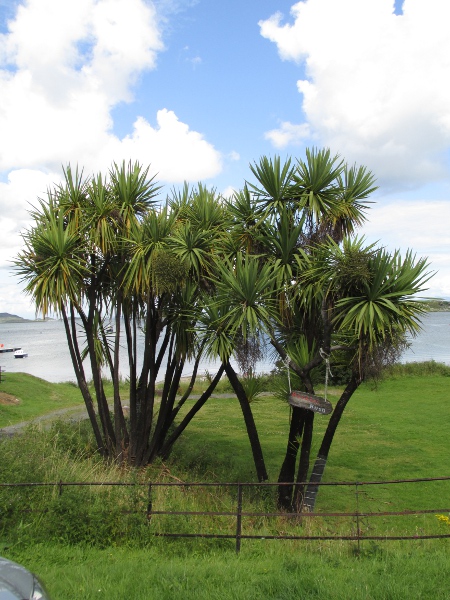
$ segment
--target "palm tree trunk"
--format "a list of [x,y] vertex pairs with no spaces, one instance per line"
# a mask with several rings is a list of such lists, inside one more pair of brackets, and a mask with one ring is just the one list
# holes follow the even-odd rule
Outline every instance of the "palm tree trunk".
[[[310,462],[310,456],[313,433],[314,415],[314,411],[306,410],[300,457],[298,472],[296,482],[297,484],[306,482],[308,474]],[[296,485],[294,493],[294,500],[293,504],[297,511],[300,511],[302,507],[305,488],[305,485]]]
[[[173,423],[178,413],[188,398],[189,398],[195,383],[198,371],[199,364],[202,357],[202,351],[204,344],[204,342],[201,348],[196,357],[192,374],[187,388],[185,392],[177,404],[177,405],[172,411],[170,418],[170,424]],[[222,365],[220,369],[220,375],[223,371]]]
[[[181,422],[176,428],[165,442],[159,453],[159,454],[163,459],[167,458],[174,443],[183,432],[193,418],[203,406],[211,395],[220,380],[224,370],[224,366],[223,363],[220,367],[218,372],[205,392],[200,397]],[[178,405],[174,412],[179,408]]]
[[72,362],[77,379],[78,384],[84,400],[86,408],[96,441],[99,450],[102,456],[106,456],[107,452],[103,440],[97,420],[93,401],[87,385],[81,361],[76,345],[76,338],[73,338],[64,304],[61,308],[65,330]]
[[129,411],[130,419],[129,434],[130,438],[128,460],[130,464],[134,464],[136,455],[137,437],[137,377],[136,356],[133,350],[134,344],[133,330],[130,324],[130,312],[125,305],[123,309],[125,336],[128,357],[129,375]]
[[116,308],[115,331],[114,357],[113,362],[113,378],[114,400],[114,421],[116,441],[116,455],[119,465],[124,460],[126,449],[129,444],[129,438],[124,416],[120,394],[119,363],[120,336],[121,314],[121,304],[122,292],[119,290],[118,300]]
[[184,362],[179,365],[175,355],[170,361],[171,348],[169,355],[169,359],[166,371],[166,375],[157,422],[153,433],[151,442],[144,456],[144,464],[152,461],[162,446],[166,432],[166,423],[169,418],[173,408]]
[[228,361],[225,365],[225,371],[234,390],[238,398],[243,414],[252,451],[255,466],[257,474],[258,481],[262,482],[267,480],[268,476],[262,451],[256,426],[248,399],[244,389],[238,378],[236,373]]
[[159,438],[156,448],[156,455],[158,455],[174,419],[174,413],[176,414],[174,407],[176,399],[185,362],[186,361],[182,360],[177,362],[176,371],[171,384],[167,406],[165,417]]
[[[96,392],[98,412],[102,426],[103,432],[109,451],[111,457],[116,457],[115,450],[116,446],[114,429],[101,377],[101,369],[96,360],[94,362],[91,355],[91,363],[93,374],[94,385]],[[95,366],[97,369],[94,375]]]
[[[299,441],[303,431],[306,410],[298,407],[293,407],[292,411],[289,434],[287,447],[285,456],[277,482],[285,484],[293,482],[295,477],[295,472],[296,462],[300,441]],[[279,508],[291,511],[292,507],[293,485],[280,485],[278,488],[278,497],[277,501]]]
[[[97,312],[96,306],[98,299],[96,296],[95,281],[95,276],[93,276],[87,294],[89,308],[87,317],[83,312],[80,313],[83,323],[91,366],[93,380],[98,409],[98,412],[106,445],[111,456],[115,456],[115,438],[114,429],[110,415],[108,406],[104,392],[101,376],[101,367],[97,359],[95,346],[94,333],[94,323]],[[91,256],[92,265],[95,265],[95,256]]]
[[358,387],[361,381],[359,376],[354,374],[345,389],[335,407],[330,419],[322,440],[305,495],[304,504],[306,510],[313,513],[319,488],[316,484],[321,482],[326,465],[333,438],[345,408],[351,397]]

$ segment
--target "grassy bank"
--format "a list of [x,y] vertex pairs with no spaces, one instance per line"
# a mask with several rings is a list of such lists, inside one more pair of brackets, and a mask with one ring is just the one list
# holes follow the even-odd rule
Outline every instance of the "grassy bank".
[[[0,383],[0,428],[35,419],[47,415],[52,412],[64,409],[83,406],[84,402],[77,385],[73,382],[59,383],[53,383],[25,373],[8,373],[2,375]],[[207,378],[202,378],[194,385],[193,394],[200,394],[206,390],[209,383]],[[219,384],[216,390],[217,393],[229,393],[233,391],[227,380],[223,379]],[[111,382],[106,380],[104,384],[108,401],[113,402],[113,388]],[[128,384],[124,381],[121,386],[121,394],[126,405],[128,394]],[[187,387],[187,380],[183,380],[180,386],[180,393],[184,392]],[[93,385],[90,390],[94,398]],[[157,387],[162,388],[163,384],[159,383]]]
[[3,376],[0,386],[0,428],[21,422],[31,420],[51,412],[83,404],[82,396],[77,386],[71,383],[52,383],[25,373],[9,373]]
[[[59,383],[52,383],[37,377],[24,373],[8,373],[2,377],[0,385],[0,428],[35,419],[56,411],[84,406],[84,401],[77,385],[71,382]],[[109,401],[113,402],[113,389],[111,383],[105,382],[105,391]],[[125,398],[127,393],[127,386],[124,382],[122,389]]]
[[[235,518],[153,517],[149,524],[144,515],[148,502],[148,487],[102,488],[65,488],[61,496],[56,488],[2,490],[0,522],[0,553],[30,566],[44,578],[55,600],[69,597],[121,599],[164,598],[293,598],[367,599],[446,598],[448,594],[448,540],[389,542],[362,541],[360,556],[354,542],[243,540],[240,557],[235,555],[233,540],[163,539],[151,535],[159,531],[235,531]],[[446,407],[450,369],[435,364],[397,367],[377,388],[365,384],[352,398],[337,432],[324,481],[365,481],[428,477],[448,475],[448,436],[450,417]],[[152,481],[255,481],[255,476],[239,404],[235,398],[216,398],[209,400],[179,442],[169,460],[138,472],[102,464],[96,455],[87,422],[74,426],[60,423],[47,432],[33,427],[26,435],[1,442],[0,481],[123,481],[141,483]],[[360,487],[357,496],[354,488],[323,487],[319,494],[318,511],[354,511],[356,499],[360,511],[401,511],[407,509],[432,509],[448,507],[449,482]],[[252,403],[271,480],[276,481],[285,448],[289,423],[289,405],[271,395]],[[191,489],[152,491],[153,509],[204,510],[230,510],[236,505],[235,492]],[[387,517],[360,522],[366,535],[390,535],[399,530],[415,535],[425,532],[448,533],[450,529],[431,514],[406,518]],[[328,519],[305,524],[282,518],[273,520],[245,519],[243,533],[285,532],[335,534],[355,524]],[[272,509],[273,494],[247,494],[244,500],[251,511]],[[315,436],[325,429],[327,418],[318,414],[315,420]],[[18,509],[38,510],[43,507],[50,509],[48,513],[20,513]],[[122,512],[136,508],[136,514]]]

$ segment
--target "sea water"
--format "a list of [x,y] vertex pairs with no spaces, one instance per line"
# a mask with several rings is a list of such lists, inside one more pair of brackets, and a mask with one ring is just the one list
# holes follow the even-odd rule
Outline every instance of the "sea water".
[[[52,382],[76,381],[75,375],[70,355],[63,322],[59,320],[47,320],[4,324],[0,324],[0,343],[6,348],[22,348],[29,355],[24,358],[15,358],[13,352],[6,352],[0,353],[0,366],[5,373],[12,372],[24,372]],[[124,341],[122,341],[119,360],[121,377],[127,378],[128,358]],[[217,361],[211,361],[204,359],[199,368],[198,373],[203,375],[207,372],[214,375],[219,367]],[[138,352],[142,359],[143,352],[144,337],[142,333],[138,333]],[[186,363],[183,375],[187,376],[191,375],[194,367],[193,363]],[[83,363],[87,379],[91,379],[91,372],[88,358]],[[85,339],[80,332],[79,339],[80,349],[83,348]],[[104,370],[104,377],[111,378],[110,371]],[[163,366],[161,367],[159,379],[163,379]],[[113,334],[108,336],[112,343],[115,336]],[[269,371],[274,367],[268,366],[263,371]],[[138,361],[138,368],[141,366]]]
[[[63,322],[56,320],[0,324],[0,343],[7,347],[20,347],[29,354],[26,358],[16,359],[12,352],[0,353],[0,365],[5,372],[24,372],[52,382],[72,381],[76,380],[69,352]],[[419,335],[411,340],[411,346],[402,356],[401,362],[417,362],[429,360],[450,364],[450,312],[429,313],[423,317],[423,330]],[[218,369],[218,362],[205,360],[200,363],[198,374],[204,375],[206,371],[213,375]],[[274,367],[269,356],[257,364],[257,372],[270,372]],[[121,373],[122,377],[127,377],[127,355],[123,346],[120,355]],[[193,363],[187,363],[184,370],[184,375],[191,375],[193,368]],[[86,376],[90,379],[90,370],[87,361],[85,361]],[[138,342],[143,348],[143,335]]]

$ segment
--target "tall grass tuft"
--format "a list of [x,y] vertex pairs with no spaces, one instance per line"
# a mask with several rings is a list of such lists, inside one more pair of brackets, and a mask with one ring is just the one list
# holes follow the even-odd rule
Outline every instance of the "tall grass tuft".
[[404,363],[397,363],[387,368],[384,374],[385,379],[400,377],[408,377],[413,376],[418,377],[437,376],[450,377],[450,366],[433,360],[429,361]]

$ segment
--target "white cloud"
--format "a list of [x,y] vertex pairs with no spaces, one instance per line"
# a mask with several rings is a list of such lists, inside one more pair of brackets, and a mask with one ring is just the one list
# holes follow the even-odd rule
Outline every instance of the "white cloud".
[[35,318],[35,309],[30,301],[29,297],[19,291],[24,287],[17,284],[18,278],[14,277],[12,273],[4,269],[0,269],[0,312],[5,312],[21,316],[25,318]]
[[399,248],[404,256],[407,249],[412,249],[417,257],[427,257],[430,264],[430,270],[436,273],[428,284],[430,295],[441,297],[450,297],[450,233],[447,226],[450,221],[450,203],[444,201],[398,200],[387,202],[380,202],[374,205],[368,212],[368,221],[363,227],[360,233],[364,235],[369,243],[377,241],[391,251]]
[[293,124],[289,122],[282,122],[280,128],[269,131],[265,133],[265,138],[271,141],[276,148],[284,148],[289,145],[298,145],[311,136],[309,125],[305,123],[301,124]]
[[228,199],[229,199],[235,194],[237,190],[233,187],[231,186],[227,186],[221,193],[222,197]]
[[139,117],[134,124],[133,133],[122,140],[112,139],[102,153],[105,159],[103,166],[109,166],[110,156],[114,156],[116,161],[123,159],[139,159],[146,164],[150,164],[152,173],[157,173],[158,181],[174,182],[193,181],[214,176],[220,172],[222,167],[221,155],[203,137],[200,133],[190,130],[187,124],[181,122],[173,112],[163,108],[157,114],[157,128],[153,128],[144,118]]
[[156,156],[157,168],[164,178],[173,181],[211,177],[221,169],[219,153],[199,133],[192,131],[167,109],[157,113],[158,128],[153,130],[143,117],[136,117],[133,133],[120,140],[113,132],[112,109],[133,99],[133,85],[142,73],[155,68],[157,56],[163,49],[158,17],[153,4],[145,0],[80,0],[70,3],[59,0],[25,0],[10,23],[8,32],[0,36],[0,126],[0,171],[6,172],[21,168],[58,170],[69,162],[83,165],[90,172],[107,166],[124,155],[146,162]]
[[[331,146],[348,160],[366,164],[376,173],[380,183],[393,186],[408,186],[449,175],[447,152],[450,141],[450,86],[446,84],[450,74],[450,37],[448,33],[450,6],[447,0],[404,0],[402,16],[393,14],[394,2],[389,0],[306,0],[293,5],[291,10],[293,22],[283,24],[280,12],[260,24],[261,35],[275,43],[281,58],[305,65],[306,79],[298,80],[297,87],[303,98],[302,107],[307,123],[323,145]],[[269,132],[272,141],[285,143],[286,135],[282,128],[277,132]]]
[[[170,110],[163,108],[156,113],[156,126],[152,127],[144,117],[135,115],[132,131],[121,139],[114,134],[113,109],[118,109],[122,103],[133,101],[139,78],[156,67],[158,54],[164,50],[161,31],[167,26],[167,2],[157,4],[166,13],[159,15],[154,3],[149,0],[20,0],[0,39],[0,311],[14,312],[17,294],[16,280],[9,276],[10,262],[22,245],[20,233],[29,223],[29,203],[35,204],[38,196],[44,196],[47,189],[62,179],[62,166],[80,164],[87,174],[108,169],[113,161],[137,160],[146,165],[151,164],[151,174],[158,172],[158,181],[165,183],[196,181],[216,175],[222,168],[222,156],[200,133],[193,131]],[[21,309],[29,305],[21,295]]]
[[201,57],[200,56],[196,56],[194,57],[186,60],[191,63],[191,64],[193,68],[195,68],[203,62]]
[[85,148],[103,148],[113,127],[110,111],[118,102],[132,100],[131,85],[142,71],[156,67],[156,53],[164,48],[158,32],[156,14],[151,5],[139,0],[80,0],[70,3],[53,0],[29,0],[24,4],[19,6],[16,17],[9,25],[9,31],[0,38],[0,54],[4,68],[0,72],[0,128],[2,135],[0,142],[0,170],[4,171],[19,167],[35,168],[44,165],[55,169],[68,161],[83,162]]
[[14,171],[9,174],[7,182],[0,182],[0,267],[4,267],[18,251],[22,244],[20,233],[30,222],[29,210],[36,205],[37,196],[43,198],[48,188],[61,179],[56,173],[45,173],[37,171],[23,169]]
[[49,101],[67,100],[74,89],[101,92],[112,103],[131,98],[129,87],[135,76],[143,70],[155,68],[157,52],[163,49],[156,13],[153,5],[141,0],[82,0],[72,3],[54,0],[26,0],[18,9],[15,20],[9,23],[9,32],[3,36],[3,46],[6,57],[20,71],[32,74],[33,85],[43,93]]

